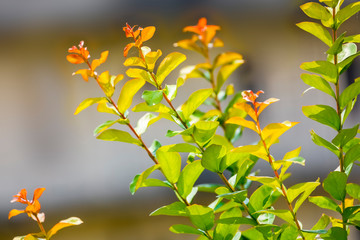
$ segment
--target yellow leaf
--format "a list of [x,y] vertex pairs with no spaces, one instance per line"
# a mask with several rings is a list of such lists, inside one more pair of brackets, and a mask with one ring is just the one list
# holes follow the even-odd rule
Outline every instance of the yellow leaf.
[[260,158],[266,160],[264,161],[269,161],[268,155],[265,149],[262,145],[247,145],[245,146],[241,146],[233,149],[231,152],[248,153],[249,153]]
[[51,228],[47,234],[49,239],[54,235],[60,230],[67,227],[79,225],[83,223],[82,220],[76,217],[72,217],[65,220],[63,220],[58,223]]
[[229,119],[224,123],[229,124],[234,124],[242,126],[250,129],[256,132],[257,133],[259,133],[259,131],[255,123],[251,121],[245,120],[244,118],[238,117],[233,117]]
[[282,123],[272,123],[268,125],[262,130],[262,134],[263,138],[266,142],[267,143],[267,147],[270,148],[271,145],[277,142],[279,137],[288,130],[292,127],[299,123],[298,122],[294,122],[286,121]]
[[261,103],[260,104],[259,110],[258,111],[258,115],[260,115],[263,110],[268,106],[271,104],[276,102],[280,100],[278,99],[274,98],[270,98],[265,101]]
[[111,107],[106,104],[108,103],[104,102],[100,102],[99,104],[98,102],[97,110],[98,112],[107,113],[118,115],[117,110],[116,111],[115,107],[111,106]]
[[258,121],[257,120],[254,109],[247,103],[245,102],[239,102],[241,103],[237,103],[233,106],[236,108],[246,112],[254,121]]
[[12,219],[11,218],[18,215],[22,213],[25,213],[25,210],[21,210],[13,209],[9,212],[8,219]]
[[123,113],[131,106],[134,95],[142,88],[145,83],[145,80],[141,79],[132,79],[125,83],[121,91],[117,105],[120,112]]
[[107,102],[106,98],[100,97],[98,98],[90,98],[86,99],[82,102],[80,104],[77,108],[74,114],[75,115],[77,115],[79,113],[83,110],[92,105],[96,103],[105,102]]

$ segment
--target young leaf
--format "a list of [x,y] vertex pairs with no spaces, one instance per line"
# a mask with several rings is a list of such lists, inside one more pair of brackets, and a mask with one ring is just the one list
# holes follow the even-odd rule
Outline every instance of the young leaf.
[[149,71],[153,71],[156,63],[158,59],[162,54],[161,50],[157,50],[156,52],[150,52],[145,55],[146,65],[147,63],[147,68]]
[[200,89],[191,94],[188,100],[182,105],[181,109],[183,113],[185,119],[188,119],[193,112],[212,94],[213,90],[211,89]]
[[145,68],[146,66],[143,60],[139,57],[129,57],[128,59],[127,57],[124,63],[124,66],[130,67],[128,66],[135,67],[141,67]]
[[214,136],[219,125],[219,122],[217,121],[199,121],[192,126],[194,126],[193,135],[195,139],[195,141],[201,145],[202,146],[210,141]]
[[171,226],[169,229],[171,232],[179,234],[191,234],[202,235],[203,233],[199,230],[193,227],[186,225],[181,224],[178,224]]
[[327,232],[328,231],[323,229],[326,229],[330,222],[330,218],[327,215],[323,214],[316,224],[313,226],[311,230],[302,230],[304,235],[306,239],[315,239],[316,235],[319,234],[323,234]]
[[[240,224],[223,224],[219,223],[216,227],[214,233],[214,239],[225,239],[223,240],[229,239],[233,240],[233,238],[238,230]],[[220,215],[219,219],[234,218],[243,216],[242,215],[242,213],[240,209],[238,208],[233,208],[226,211]]]
[[237,60],[230,64],[222,66],[219,71],[217,77],[216,87],[214,91],[216,92],[214,93],[218,93],[223,85],[232,73],[240,66],[244,63],[244,60]]
[[341,213],[341,210],[339,206],[331,199],[327,197],[323,196],[315,196],[313,197],[309,197],[309,201],[314,204],[320,207],[321,208],[327,209]]
[[271,209],[262,211],[260,212],[264,212],[273,214],[278,217],[289,223],[291,225],[295,225],[295,223],[292,215],[290,211],[288,210],[274,210]]
[[106,98],[102,97],[98,97],[100,98],[90,98],[86,99],[80,103],[80,104],[77,108],[74,114],[75,115],[76,115],[82,111],[83,110],[92,105],[96,103],[107,102]]
[[148,41],[148,40],[152,38],[154,34],[156,29],[155,28],[154,26],[148,26],[150,27],[145,27],[141,32],[141,38],[142,42]]
[[252,212],[256,212],[267,208],[273,205],[276,201],[281,195],[278,191],[275,190],[271,187],[265,185],[261,185],[250,197],[248,206],[251,211]]
[[326,105],[312,105],[310,106],[303,106],[302,109],[304,115],[313,120],[323,124],[329,126],[338,131],[340,128],[340,121],[339,116],[338,116],[336,111],[331,107]]
[[179,193],[183,198],[187,198],[187,197],[191,192],[195,183],[200,176],[204,169],[201,164],[200,160],[197,160],[185,166],[179,177],[177,186],[178,188]]
[[150,73],[144,69],[136,68],[129,68],[126,72],[126,73],[130,78],[139,79],[143,80],[155,86],[155,87],[157,86],[152,77]]
[[161,90],[155,90],[151,91],[145,90],[142,95],[142,97],[145,101],[147,105],[152,106],[156,105],[156,104],[160,103],[163,98],[163,91]]
[[297,25],[297,26],[307,32],[308,32],[318,38],[331,48],[332,45],[332,38],[329,32],[321,25],[317,23],[311,22],[302,22],[295,25]]
[[161,85],[165,78],[179,65],[184,61],[186,60],[186,56],[184,54],[176,52],[173,52],[166,56],[160,64],[157,70],[156,76],[156,80],[158,85]]
[[339,100],[339,104],[341,109],[345,109],[343,108],[356,97],[360,94],[360,81],[358,81],[351,84],[351,85],[344,89],[344,90],[341,94]]
[[108,129],[104,131],[97,136],[97,139],[108,141],[118,141],[133,144],[140,146],[142,146],[142,144],[139,140],[134,138],[127,132],[120,130],[112,129]]
[[224,123],[229,124],[235,124],[244,127],[248,128],[256,132],[257,133],[259,133],[259,130],[254,122],[243,119],[245,118],[239,117],[233,117],[229,119]]
[[306,187],[307,187],[301,196],[298,198],[294,207],[294,212],[296,213],[305,200],[308,199],[308,198],[313,191],[315,190],[318,185],[320,185],[319,179],[315,182],[311,182],[305,183]]
[[332,141],[333,144],[337,146],[342,148],[344,146],[357,135],[358,130],[359,126],[359,123],[352,128],[348,129],[344,129],[340,130],[340,131]]
[[216,197],[223,198],[230,200],[234,200],[236,202],[241,203],[245,201],[247,197],[247,190],[240,190],[242,191],[237,191],[229,193],[221,194]]
[[125,83],[121,91],[118,101],[117,105],[120,112],[123,113],[131,106],[134,95],[142,88],[145,83],[145,80],[141,79],[132,79]]
[[172,204],[165,206],[161,207],[150,213],[150,216],[166,215],[167,216],[187,216],[186,210],[186,206],[184,203],[180,202],[173,202]]
[[143,102],[143,103],[138,104],[131,110],[134,112],[153,112],[164,113],[168,113],[172,112],[172,110],[163,104],[159,103],[155,105],[151,106],[150,106]]
[[346,193],[346,188],[347,176],[345,173],[341,172],[331,172],[328,176],[323,182],[323,186],[324,190],[328,192],[334,199],[339,200],[341,201],[345,199]]
[[288,187],[287,193],[289,202],[292,203],[292,201],[307,190],[314,187],[315,185],[315,188],[321,183],[317,182],[304,182],[306,183],[301,183],[294,185],[289,188]]
[[293,122],[285,121],[282,123],[271,123],[266,126],[262,131],[262,135],[264,140],[266,141],[267,145],[268,148],[273,144],[277,142],[279,137],[288,130],[297,124],[299,123],[297,122]]
[[342,34],[336,39],[332,45],[328,50],[326,53],[331,55],[335,55],[339,54],[342,50],[342,48],[344,40],[345,33]]
[[165,88],[165,93],[168,99],[171,101],[174,99],[175,99],[175,98],[177,94],[177,85],[166,85]]
[[104,123],[98,126],[94,131],[94,136],[95,136],[100,133],[107,129],[116,123],[123,124],[128,124],[129,122],[129,120],[127,119],[120,119],[116,120],[111,120],[107,121]]
[[354,59],[360,55],[360,52],[357,52],[357,53],[350,56],[345,59],[337,64],[337,68],[340,75],[341,74],[350,67],[350,66],[354,60]]
[[180,175],[181,165],[181,158],[178,152],[166,152],[161,146],[156,153],[157,158],[159,162],[161,168],[166,178],[169,182],[175,184],[178,180]]
[[47,236],[49,239],[60,230],[67,227],[79,225],[83,223],[82,220],[76,217],[70,217],[70,218],[63,220],[62,220],[51,228],[47,234]]
[[252,181],[256,181],[261,183],[272,188],[273,189],[278,191],[281,192],[280,182],[279,181],[276,177],[258,176],[249,176],[246,178]]
[[216,56],[215,60],[214,58],[213,69],[214,69],[220,66],[227,65],[227,64],[231,64],[235,61],[243,60],[243,56],[242,55],[235,52],[225,52]]
[[337,83],[338,79],[338,69],[334,64],[327,61],[315,61],[311,62],[305,62],[300,65],[300,68],[304,70],[322,75],[322,76],[326,81],[334,83]]
[[215,216],[214,215],[213,209],[199,205],[195,204],[194,205],[188,206],[186,210],[191,221],[195,226],[204,231],[210,230],[214,225]]

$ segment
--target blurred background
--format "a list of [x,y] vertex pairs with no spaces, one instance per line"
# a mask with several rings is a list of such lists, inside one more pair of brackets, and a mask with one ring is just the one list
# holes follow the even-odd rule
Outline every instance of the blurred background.
[[[103,50],[110,50],[108,61],[97,72],[108,70],[113,74],[124,73],[122,49],[129,42],[121,29],[127,21],[130,25],[157,26],[155,37],[146,44],[154,50],[161,48],[164,56],[173,51],[184,52],[189,58],[182,66],[198,63],[202,58],[187,51],[173,47],[173,42],[192,36],[182,32],[183,27],[196,24],[199,18],[208,17],[208,24],[218,25],[222,28],[218,35],[226,44],[220,51],[232,51],[242,53],[246,62],[230,78],[237,90],[265,90],[265,98],[274,97],[281,99],[263,114],[263,123],[280,122],[287,120],[301,122],[283,136],[279,144],[273,148],[273,154],[279,158],[288,151],[302,145],[302,155],[307,161],[305,167],[294,166],[288,184],[325,178],[338,164],[333,155],[312,143],[309,132],[312,128],[322,137],[331,138],[335,133],[304,117],[300,106],[329,102],[331,98],[314,90],[302,95],[307,86],[301,81],[299,65],[303,62],[324,59],[326,49],[324,44],[295,26],[298,21],[309,20],[298,7],[306,1],[284,0],[257,0],[247,1],[219,0],[101,0],[31,0],[1,0],[0,5],[0,101],[2,113],[0,120],[1,129],[0,168],[0,239],[11,239],[15,236],[38,231],[36,224],[23,215],[7,220],[8,213],[12,208],[22,209],[21,204],[10,204],[11,197],[23,188],[27,188],[30,199],[34,190],[39,187],[47,187],[40,200],[47,217],[45,225],[48,229],[59,220],[74,216],[80,217],[86,224],[59,232],[56,240],[88,239],[92,240],[127,239],[167,240],[172,239],[194,239],[194,237],[176,235],[166,230],[172,225],[187,220],[170,217],[148,217],[150,212],[175,200],[171,191],[155,188],[141,189],[132,197],[127,188],[134,176],[152,165],[145,152],[132,145],[96,140],[92,133],[94,128],[113,117],[96,112],[95,107],[87,109],[77,116],[72,115],[79,103],[86,98],[103,96],[94,81],[85,82],[79,77],[70,75],[80,67],[67,62],[65,58],[68,48],[84,40],[93,58],[98,58]],[[154,137],[165,143],[173,143],[176,139],[166,139],[164,135],[167,129],[177,130],[176,126],[160,121],[152,126],[144,136],[144,141],[150,144]],[[298,214],[305,227],[310,227],[321,215],[322,211],[308,203]],[[176,107],[184,102],[193,90],[209,86],[203,80],[193,79],[183,86],[175,103]],[[351,34],[360,32],[360,20],[358,14],[341,27]],[[360,75],[358,62],[343,80],[344,85]],[[260,169],[262,174],[272,174],[267,164],[259,162],[255,169]],[[201,176],[201,181],[218,182],[217,176],[210,173]],[[357,108],[348,120],[350,126],[359,120],[359,112]],[[349,181],[360,183],[359,171],[355,168]],[[244,137],[237,144],[245,144],[253,137],[245,130]],[[205,201],[211,201],[212,195],[200,195]],[[360,239],[354,229],[352,239]],[[174,83],[177,73],[167,80]]]

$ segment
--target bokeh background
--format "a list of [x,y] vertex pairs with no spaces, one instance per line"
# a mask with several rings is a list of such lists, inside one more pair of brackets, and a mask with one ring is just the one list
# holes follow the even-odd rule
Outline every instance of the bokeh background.
[[[148,217],[150,212],[175,200],[173,194],[166,189],[141,189],[133,197],[127,189],[133,177],[151,165],[146,153],[131,145],[96,140],[92,133],[94,128],[112,117],[98,112],[92,107],[77,116],[72,115],[79,103],[86,98],[102,96],[95,82],[86,83],[78,76],[72,77],[71,73],[79,68],[65,61],[67,49],[83,39],[93,57],[98,57],[101,51],[110,50],[110,57],[100,70],[110,70],[111,74],[124,73],[122,50],[128,42],[121,29],[125,25],[156,26],[157,30],[154,38],[146,44],[155,50],[161,48],[164,56],[173,51],[180,51],[188,55],[188,60],[182,66],[199,62],[202,58],[189,52],[173,47],[173,43],[191,36],[181,30],[188,25],[195,25],[200,17],[207,17],[209,24],[220,25],[222,29],[218,35],[225,43],[224,51],[234,51],[243,54],[246,63],[233,74],[230,80],[237,90],[265,90],[265,97],[275,97],[281,100],[264,113],[264,123],[288,120],[302,122],[281,138],[281,142],[273,150],[275,156],[281,157],[284,153],[302,145],[302,155],[307,161],[305,167],[292,167],[293,174],[288,184],[325,178],[328,172],[337,168],[337,161],[330,153],[311,142],[309,132],[313,127],[320,136],[331,138],[335,133],[304,117],[301,112],[301,105],[326,103],[331,99],[315,90],[302,95],[307,86],[301,82],[299,66],[302,62],[325,58],[325,44],[297,28],[294,24],[307,19],[298,6],[306,1],[284,0],[238,0],[71,0],[0,0],[0,102],[1,106],[0,191],[0,239],[11,239],[15,236],[38,231],[37,226],[24,215],[8,220],[7,215],[12,208],[21,208],[20,204],[11,204],[10,199],[22,188],[28,189],[30,197],[36,187],[47,187],[40,200],[47,217],[45,225],[48,229],[58,221],[73,216],[79,216],[86,224],[59,232],[57,239],[80,239],[99,240],[122,239],[128,240],[143,239],[151,240],[190,239],[194,237],[176,235],[166,230],[173,224],[187,221],[171,217]],[[166,139],[164,135],[167,129],[177,127],[164,122],[157,122],[143,137],[149,144],[155,136],[164,143],[171,143],[177,139]],[[310,227],[321,215],[321,211],[308,203],[298,214],[305,227]],[[185,83],[174,105],[184,102],[193,89],[208,87],[203,80],[195,79]],[[356,15],[341,27],[349,33],[360,33],[360,18]],[[344,86],[360,75],[358,62],[342,80]],[[262,174],[272,174],[266,163],[259,162],[255,169],[260,169]],[[210,173],[201,176],[201,181],[218,182],[217,176]],[[350,126],[360,119],[357,105],[354,113],[348,120]],[[243,144],[254,138],[247,131],[237,145]],[[360,182],[359,171],[355,169],[349,181]],[[203,201],[210,201],[210,195],[202,195]],[[360,239],[354,230],[351,239]],[[174,82],[177,73],[167,81]]]

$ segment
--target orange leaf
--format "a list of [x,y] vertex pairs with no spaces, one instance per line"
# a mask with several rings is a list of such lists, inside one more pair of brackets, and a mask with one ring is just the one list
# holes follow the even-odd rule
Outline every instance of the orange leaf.
[[270,98],[265,101],[261,103],[260,104],[259,110],[258,111],[258,115],[260,115],[260,114],[265,108],[271,104],[276,102],[280,100],[275,98],[274,98]]
[[124,57],[127,57],[128,53],[131,48],[135,46],[135,43],[129,43],[129,45],[128,43],[124,49]]
[[12,219],[11,218],[22,213],[25,213],[25,210],[21,210],[13,209],[9,212],[8,219]]
[[143,43],[144,42],[152,38],[155,32],[156,28],[154,26],[151,26],[144,28],[141,33],[141,37]]
[[89,81],[88,80],[89,75],[90,77],[94,75],[93,74],[91,70],[85,69],[81,69],[77,71],[72,74],[72,75],[79,74],[80,74],[85,81]]
[[47,234],[49,239],[60,230],[64,228],[72,226],[79,225],[83,223],[82,220],[76,217],[72,217],[61,221],[52,227]]
[[245,102],[239,102],[241,103],[237,103],[233,106],[236,108],[244,111],[255,121],[257,121],[254,109],[248,104]]
[[70,63],[75,64],[80,64],[84,62],[84,60],[80,55],[74,54],[70,54],[66,56],[66,58]]
[[233,117],[229,119],[224,123],[229,124],[234,124],[242,126],[250,129],[256,132],[257,133],[259,133],[259,131],[255,123],[251,121],[245,120],[244,118],[238,117]]
[[40,198],[42,194],[46,189],[47,188],[38,188],[34,191],[33,200],[34,201]]
[[100,65],[105,62],[108,56],[109,52],[110,51],[105,51],[101,53],[100,59],[96,59],[92,61],[91,67],[93,71]]

